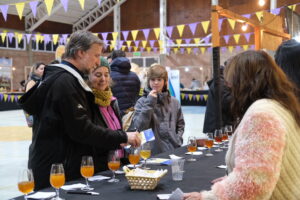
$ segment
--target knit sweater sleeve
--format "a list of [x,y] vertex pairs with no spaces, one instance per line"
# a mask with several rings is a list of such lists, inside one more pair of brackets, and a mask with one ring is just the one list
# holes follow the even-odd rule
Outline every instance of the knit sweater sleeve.
[[282,122],[271,113],[254,111],[254,112],[246,114],[235,134],[238,134],[234,152],[235,154],[235,166],[232,172],[223,180],[213,185],[211,191],[203,191],[202,194],[203,199],[209,200],[214,199],[223,200],[232,199],[255,200],[262,200],[269,199],[275,187],[280,175],[281,164],[285,146],[285,141],[286,131],[282,124]]

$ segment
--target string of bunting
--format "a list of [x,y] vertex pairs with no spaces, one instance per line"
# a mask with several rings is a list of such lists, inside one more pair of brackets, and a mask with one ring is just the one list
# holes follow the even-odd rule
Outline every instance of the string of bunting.
[[181,93],[180,96],[181,96],[181,100],[197,101],[197,102],[201,100],[202,101],[207,101],[208,95],[206,94],[201,95],[203,94],[187,94]]
[[0,102],[18,102],[18,101],[21,97],[23,95],[16,95],[8,94],[0,93]]

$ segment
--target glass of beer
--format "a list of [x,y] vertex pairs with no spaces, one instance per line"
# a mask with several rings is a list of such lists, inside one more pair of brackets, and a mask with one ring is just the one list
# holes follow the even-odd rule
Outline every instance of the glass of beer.
[[94,167],[93,160],[92,156],[83,156],[82,159],[81,163],[81,167],[80,171],[82,176],[84,177],[86,181],[86,185],[82,190],[86,191],[90,191],[94,189],[95,188],[91,188],[88,182],[88,178],[93,176],[94,174]]
[[208,153],[205,154],[205,156],[213,156],[212,152],[211,154],[211,149],[213,145],[214,141],[213,133],[207,133],[207,140],[205,141],[205,145],[208,149]]
[[130,153],[128,159],[129,157],[129,161],[133,166],[134,164],[134,169],[135,167],[135,165],[139,163],[140,159],[140,153],[139,148],[130,148]]
[[20,192],[24,193],[24,199],[26,200],[29,193],[33,191],[34,187],[34,182],[33,173],[31,169],[23,169],[19,171],[18,180],[18,188]]
[[222,145],[223,130],[224,129],[216,129],[214,133],[214,138],[215,142],[217,142],[219,144],[217,149],[214,151],[218,152],[222,152],[223,151],[220,147],[221,143]]
[[145,162],[144,167],[142,168],[146,169],[150,169],[146,167],[146,163],[147,159],[151,157],[151,147],[150,143],[145,143],[141,146],[140,155],[143,159]]
[[58,163],[54,164],[52,164],[50,174],[50,183],[53,188],[55,188],[56,192],[56,197],[55,197],[50,200],[63,200],[63,199],[59,197],[59,188],[65,184],[65,177],[63,165],[64,164]]
[[194,153],[197,149],[197,142],[195,137],[193,136],[189,136],[188,138],[188,142],[187,146],[188,152],[191,152],[191,158],[189,159],[186,160],[188,161],[195,161],[197,160],[193,158],[193,151]]
[[119,151],[117,150],[115,151],[110,151],[108,157],[108,168],[112,171],[113,175],[112,179],[111,179],[107,182],[119,182],[119,179],[116,179],[115,176],[115,171],[117,171],[120,167],[120,158]]

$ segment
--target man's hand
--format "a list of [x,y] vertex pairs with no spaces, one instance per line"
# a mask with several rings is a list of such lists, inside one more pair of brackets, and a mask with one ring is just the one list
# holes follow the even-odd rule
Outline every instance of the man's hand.
[[126,142],[135,148],[140,146],[141,144],[141,140],[140,136],[141,137],[139,132],[126,132],[127,134],[128,141]]
[[183,200],[201,200],[202,199],[201,194],[202,193],[196,192],[192,192],[190,193],[185,193],[184,196]]

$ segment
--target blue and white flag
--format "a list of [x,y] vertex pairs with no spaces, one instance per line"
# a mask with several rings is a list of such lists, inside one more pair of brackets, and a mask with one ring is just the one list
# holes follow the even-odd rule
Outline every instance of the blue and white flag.
[[155,140],[154,131],[153,133],[152,129],[148,129],[140,132],[141,134],[141,144],[143,144],[147,142]]

